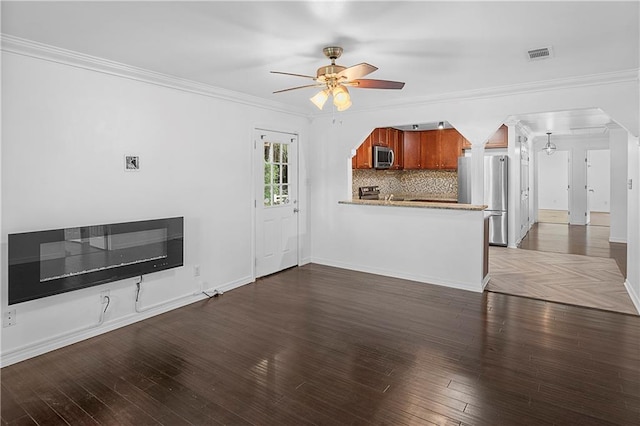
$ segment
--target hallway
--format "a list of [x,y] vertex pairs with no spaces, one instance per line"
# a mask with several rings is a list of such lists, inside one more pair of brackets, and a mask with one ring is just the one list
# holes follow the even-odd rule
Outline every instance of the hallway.
[[626,244],[608,242],[609,228],[604,226],[572,226],[564,224],[538,223],[531,230],[518,249],[490,247],[490,271],[491,279],[486,289],[490,291],[629,314],[638,315],[636,310],[624,287],[624,279],[623,275],[626,271]]

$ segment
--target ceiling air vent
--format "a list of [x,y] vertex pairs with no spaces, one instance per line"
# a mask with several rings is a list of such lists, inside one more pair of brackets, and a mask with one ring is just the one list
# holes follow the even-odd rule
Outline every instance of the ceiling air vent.
[[547,47],[546,47],[528,50],[528,58],[530,61],[547,59],[553,56],[553,51],[551,46]]

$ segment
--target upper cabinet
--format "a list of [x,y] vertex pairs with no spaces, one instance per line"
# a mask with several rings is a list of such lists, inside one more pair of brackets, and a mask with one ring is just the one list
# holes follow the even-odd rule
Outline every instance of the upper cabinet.
[[387,128],[387,138],[388,146],[393,150],[395,158],[394,159],[394,163],[391,169],[404,169],[404,149],[403,140],[404,132],[397,129],[391,128]]
[[462,145],[464,138],[456,129],[445,129],[444,130],[436,131],[438,134],[438,144],[437,146],[439,155],[439,159],[437,167],[438,169],[457,170],[458,157],[463,156]]
[[457,166],[458,157],[462,155],[462,144],[463,138],[461,134],[454,129],[445,129],[441,130],[426,131],[420,132],[421,150],[421,169],[456,170]]
[[[500,148],[508,148],[508,127],[503,124],[489,139],[486,145],[485,144],[485,149]],[[463,149],[471,149],[471,144],[468,140],[464,139],[463,142]]]
[[392,128],[377,128],[370,134],[360,146],[352,160],[352,168],[372,168],[372,146],[378,145],[392,148],[395,155],[394,165],[390,168],[407,170],[418,169],[428,169],[457,170],[457,158],[462,155],[462,148],[464,139],[461,134],[454,129],[450,129],[427,131],[409,131],[405,132]]
[[503,124],[494,134],[488,141],[486,145],[485,144],[485,149],[490,148],[508,148],[508,127]]
[[372,132],[358,148],[355,155],[352,159],[352,168],[363,169],[373,168],[372,159],[372,144],[371,142],[373,134]]
[[462,142],[464,138],[454,129],[446,129],[444,130],[420,131],[408,131],[404,133],[404,169],[424,169],[457,170],[457,165],[458,157],[462,155]]
[[420,132],[404,132],[403,145],[403,164],[405,170],[417,169],[421,169],[421,143]]
[[394,160],[394,164],[391,169],[403,169],[403,132],[397,129],[391,128],[375,128],[372,132],[358,148],[355,155],[352,159],[352,168],[365,169],[373,167],[372,146],[381,146],[390,147],[393,151],[395,156]]

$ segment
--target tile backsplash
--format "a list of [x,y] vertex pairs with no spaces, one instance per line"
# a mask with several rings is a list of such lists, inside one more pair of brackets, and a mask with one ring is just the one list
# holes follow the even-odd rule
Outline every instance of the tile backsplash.
[[362,186],[370,186],[375,185],[379,186],[381,195],[396,194],[457,194],[457,171],[427,170],[385,170],[363,169],[352,169],[352,193],[354,198],[358,198],[358,188]]

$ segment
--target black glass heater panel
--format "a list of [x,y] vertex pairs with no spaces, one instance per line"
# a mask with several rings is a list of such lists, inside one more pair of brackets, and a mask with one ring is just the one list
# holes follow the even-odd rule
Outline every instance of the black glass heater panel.
[[114,281],[177,267],[183,266],[183,217],[80,227],[13,234],[8,235],[9,255],[9,305]]

